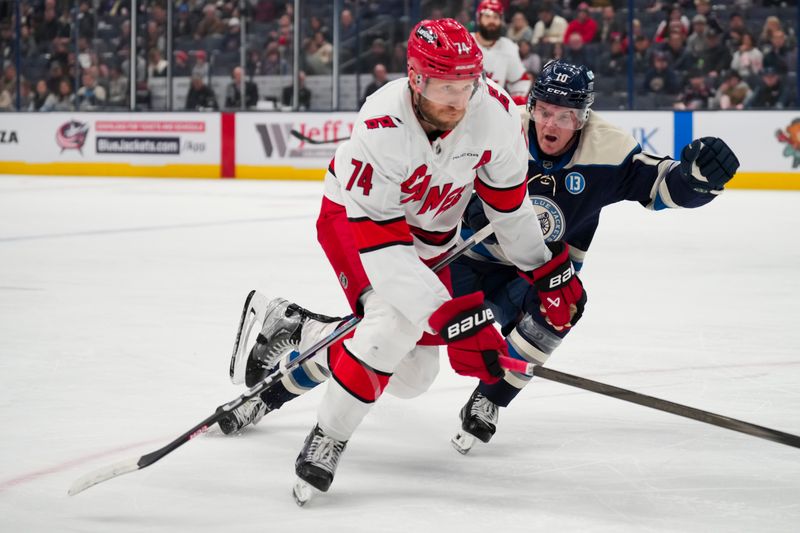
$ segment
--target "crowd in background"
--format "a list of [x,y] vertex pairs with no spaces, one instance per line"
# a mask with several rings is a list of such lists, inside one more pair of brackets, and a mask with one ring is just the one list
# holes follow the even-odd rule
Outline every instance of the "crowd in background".
[[[726,109],[795,107],[797,64],[796,7],[776,0],[682,0],[672,4],[654,0],[637,0],[632,33],[628,26],[627,1],[601,0],[586,2],[509,0],[506,11],[506,36],[518,44],[521,61],[534,79],[547,59],[560,58],[588,65],[596,72],[597,108],[626,108],[632,84],[635,108]],[[254,76],[285,76],[293,72],[294,16],[292,1],[247,0],[244,14],[236,1],[178,0],[174,3],[172,57],[167,57],[167,12],[164,0],[138,1],[134,96],[137,109],[151,109],[151,91],[168,76],[190,79],[185,109],[238,109],[242,105],[240,91],[244,75],[245,107],[254,108],[261,98]],[[18,86],[20,109],[32,111],[121,110],[130,108],[131,36],[130,1],[111,0],[22,0],[18,37],[14,0],[0,0],[0,110],[16,110]],[[417,13],[403,13],[402,3],[385,0],[344,0],[342,11],[334,15],[331,2],[305,0],[300,33],[301,84],[298,90],[300,108],[310,108],[311,96],[304,76],[331,75],[334,54],[331,23],[337,15],[340,29],[339,61],[341,74],[374,73],[374,79],[362,96],[376,90],[394,73],[405,73],[405,41],[413,16],[431,18],[449,16],[474,29],[474,0],[430,0],[421,2]],[[210,86],[211,76],[230,76],[230,83],[221,95]],[[293,87],[285,87],[280,94],[281,105],[292,105]],[[629,47],[633,47],[633,76],[629,76]],[[17,72],[17,54],[23,67]]]

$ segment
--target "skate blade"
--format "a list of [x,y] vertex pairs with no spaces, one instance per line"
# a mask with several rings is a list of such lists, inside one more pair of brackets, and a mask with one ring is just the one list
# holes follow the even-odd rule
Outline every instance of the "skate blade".
[[465,455],[469,452],[475,443],[476,438],[468,433],[462,430],[457,433],[450,441],[452,445],[460,454]]
[[312,499],[319,491],[315,488],[303,480],[298,478],[295,483],[292,490],[292,494],[296,504],[300,507],[302,507]]

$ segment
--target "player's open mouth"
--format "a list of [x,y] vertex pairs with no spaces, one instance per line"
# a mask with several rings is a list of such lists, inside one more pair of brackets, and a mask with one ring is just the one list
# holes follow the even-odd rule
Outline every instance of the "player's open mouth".
[[546,141],[551,143],[555,143],[558,139],[556,136],[550,135],[545,135],[544,137]]

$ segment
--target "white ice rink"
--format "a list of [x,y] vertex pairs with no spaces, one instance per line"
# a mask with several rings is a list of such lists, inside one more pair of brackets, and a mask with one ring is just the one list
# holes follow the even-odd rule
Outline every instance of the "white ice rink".
[[[158,449],[240,393],[228,380],[229,354],[244,297],[252,287],[327,314],[345,314],[347,305],[315,239],[314,225],[322,183],[1,177],[0,191],[0,532],[323,532],[482,532],[800,531],[800,450],[550,382],[536,380],[501,417],[495,440],[462,457],[448,443],[458,424],[457,413],[475,384],[454,374],[442,357],[442,372],[429,393],[410,402],[384,396],[350,441],[331,491],[300,510],[290,497],[294,460],[313,422],[321,388],[267,416],[254,430],[233,438],[210,433],[187,444],[151,467],[108,481],[71,498],[65,494],[73,480],[91,470]],[[709,206],[693,211],[652,213],[635,204],[613,206],[605,212],[582,275],[590,300],[583,320],[551,359],[552,368],[800,435],[800,196],[796,193],[729,191]]]

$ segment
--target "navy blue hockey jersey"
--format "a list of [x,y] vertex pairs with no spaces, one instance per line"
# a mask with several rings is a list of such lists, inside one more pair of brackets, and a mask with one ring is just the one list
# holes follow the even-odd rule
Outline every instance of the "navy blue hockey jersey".
[[[570,245],[570,255],[577,269],[581,268],[599,222],[599,216],[603,207],[624,200],[636,201],[651,210],[698,207],[711,201],[715,195],[695,191],[690,186],[675,160],[646,154],[630,134],[590,111],[586,125],[579,133],[579,139],[568,152],[554,159],[539,153],[535,133],[532,128],[528,132],[529,143],[528,190],[530,199],[536,210],[543,234],[547,241],[564,240]],[[495,244],[476,245],[467,255],[474,258],[507,263],[499,246]],[[522,111],[523,123],[528,130],[529,117],[526,111]]]

